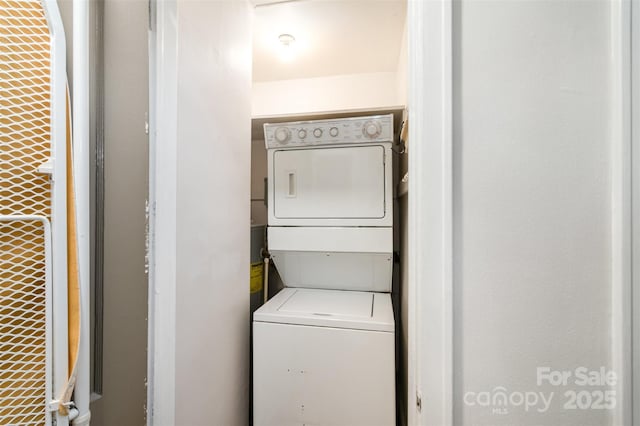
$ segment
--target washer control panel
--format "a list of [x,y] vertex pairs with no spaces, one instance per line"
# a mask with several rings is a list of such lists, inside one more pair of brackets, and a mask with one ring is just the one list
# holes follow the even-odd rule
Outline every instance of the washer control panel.
[[373,142],[393,142],[393,114],[336,119],[280,123],[264,123],[265,144],[268,149],[341,144],[359,144]]

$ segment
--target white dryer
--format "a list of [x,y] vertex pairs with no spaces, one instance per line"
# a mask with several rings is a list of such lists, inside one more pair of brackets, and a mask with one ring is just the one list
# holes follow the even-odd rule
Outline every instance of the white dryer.
[[265,141],[268,153],[268,226],[290,226],[391,227],[393,223],[393,186],[392,166],[393,114],[381,116],[275,124],[265,124]]
[[254,313],[253,329],[254,349],[254,425],[259,426],[284,425],[395,425],[395,328],[390,294],[393,263],[392,161],[393,115],[367,117],[265,125],[265,140],[268,151],[268,241],[269,251],[286,287]]

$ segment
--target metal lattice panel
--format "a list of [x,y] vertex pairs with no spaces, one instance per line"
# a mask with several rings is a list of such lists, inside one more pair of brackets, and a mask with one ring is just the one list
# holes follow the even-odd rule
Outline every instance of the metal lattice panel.
[[[36,0],[0,0],[0,215],[27,215],[50,216],[50,184],[47,177],[37,173],[37,167],[49,160],[51,139],[50,66],[50,39],[46,18],[41,2]],[[0,222],[0,425],[41,425],[45,423],[46,383],[45,371],[46,339],[45,256],[43,227],[38,221],[22,221]]]
[[45,389],[45,349],[46,345],[45,290],[45,264],[43,228],[40,223],[24,221],[0,223],[0,305],[0,425],[44,425],[46,396]]

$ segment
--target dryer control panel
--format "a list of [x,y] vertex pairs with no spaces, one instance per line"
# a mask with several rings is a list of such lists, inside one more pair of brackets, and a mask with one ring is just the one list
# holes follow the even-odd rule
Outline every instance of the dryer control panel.
[[377,142],[393,142],[393,114],[324,120],[305,121],[281,123],[264,123],[265,144],[267,149],[273,149],[294,148],[308,146],[335,145],[342,144],[357,144]]

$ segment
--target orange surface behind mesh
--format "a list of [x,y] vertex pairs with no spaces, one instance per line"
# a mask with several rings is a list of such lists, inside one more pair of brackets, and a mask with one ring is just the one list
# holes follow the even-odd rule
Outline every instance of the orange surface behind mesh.
[[[50,185],[47,177],[37,174],[36,169],[49,158],[51,129],[50,92],[50,38],[44,11],[38,0],[0,0],[0,215],[50,215]],[[0,425],[41,425],[45,423],[45,286],[43,230],[37,222],[0,222]]]

